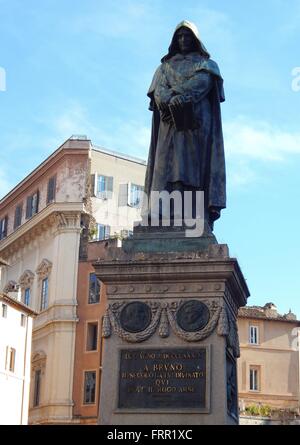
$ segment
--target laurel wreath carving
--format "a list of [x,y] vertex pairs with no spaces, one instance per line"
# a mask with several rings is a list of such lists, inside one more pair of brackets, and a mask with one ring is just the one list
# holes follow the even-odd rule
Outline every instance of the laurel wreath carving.
[[209,321],[207,325],[202,329],[196,332],[188,332],[182,329],[178,324],[176,318],[176,313],[182,302],[176,304],[177,307],[172,306],[167,308],[167,312],[168,320],[175,334],[179,337],[188,342],[196,342],[201,341],[211,335],[217,325],[221,310],[220,306],[214,301],[204,300],[200,300],[208,307],[210,314]]
[[180,306],[185,301],[174,301],[161,303],[151,301],[145,302],[150,307],[152,316],[150,325],[146,329],[141,332],[135,333],[131,333],[122,328],[120,320],[120,315],[123,308],[129,302],[123,301],[110,304],[104,316],[102,328],[102,337],[108,338],[114,333],[124,340],[130,343],[137,343],[142,342],[150,338],[155,333],[158,327],[158,333],[161,338],[167,338],[170,334],[170,326],[175,335],[188,342],[199,342],[210,336],[214,331],[217,325],[217,334],[226,337],[227,346],[231,348],[235,357],[239,357],[239,342],[236,321],[224,304],[219,305],[219,300],[205,300],[201,299],[200,301],[207,305],[210,315],[207,325],[202,329],[196,332],[188,332],[182,329],[178,324],[176,318],[176,314]]
[[148,303],[151,310],[152,315],[152,319],[150,324],[144,331],[136,333],[131,333],[125,330],[121,327],[120,318],[120,314],[124,306],[129,303],[125,302],[120,303],[116,303],[110,304],[107,310],[106,315],[109,319],[112,328],[115,333],[121,338],[126,341],[130,343],[137,343],[142,342],[146,340],[152,336],[155,332],[159,324],[161,315],[162,309],[158,303],[152,302]]

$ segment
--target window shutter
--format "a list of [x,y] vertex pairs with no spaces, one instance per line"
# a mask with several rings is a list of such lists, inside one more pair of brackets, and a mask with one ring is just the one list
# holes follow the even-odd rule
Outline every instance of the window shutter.
[[3,237],[6,237],[7,235],[8,221],[8,217],[7,215],[4,219],[4,224]]
[[107,225],[105,227],[105,239],[109,239],[110,237],[110,227],[111,226]]
[[52,177],[51,177],[48,182],[47,199],[47,204],[48,204],[54,201],[55,197],[56,181],[56,176]]
[[26,219],[30,218],[32,215],[32,196],[30,196],[27,198],[26,209]]
[[127,184],[120,184],[119,189],[119,195],[118,204],[121,208],[121,206],[126,206],[128,205],[129,195],[128,191],[130,190],[129,185],[129,184],[125,183]]
[[113,177],[107,177],[107,197],[111,199],[113,195]]
[[34,211],[35,209],[35,213],[38,213],[39,205],[39,189],[36,193],[36,203]]
[[18,227],[19,215],[19,206],[17,206],[15,210],[14,226],[14,230],[15,229]]

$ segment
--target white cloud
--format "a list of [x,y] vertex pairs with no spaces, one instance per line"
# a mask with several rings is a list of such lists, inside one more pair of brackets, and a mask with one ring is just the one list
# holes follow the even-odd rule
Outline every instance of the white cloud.
[[300,132],[290,132],[270,124],[269,122],[253,121],[244,118],[240,118],[224,123],[224,133],[226,152],[229,157],[237,157],[246,160],[271,161],[275,162],[287,160],[289,156],[300,154]]
[[94,144],[105,148],[127,153],[133,155],[146,159],[149,147],[151,130],[142,122],[135,120],[125,121],[110,119],[109,128],[107,128],[107,124],[103,121],[103,126],[93,123],[89,115],[87,110],[78,103],[72,102],[63,112],[54,119],[51,125],[54,133],[61,141],[65,140],[73,134],[83,134],[88,136]]

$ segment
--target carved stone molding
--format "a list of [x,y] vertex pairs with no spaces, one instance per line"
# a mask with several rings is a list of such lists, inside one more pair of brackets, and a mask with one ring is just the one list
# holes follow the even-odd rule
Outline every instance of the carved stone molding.
[[46,365],[46,355],[44,351],[38,351],[32,355],[31,364],[31,368],[32,372],[36,372],[35,371],[40,369],[43,375]]
[[23,289],[31,287],[34,280],[34,274],[32,271],[28,270],[26,270],[21,276],[19,280],[20,287]]
[[58,212],[54,214],[55,224],[57,230],[81,230],[81,224],[80,226],[81,218],[81,214],[78,212]]
[[52,264],[49,260],[45,259],[44,258],[36,270],[37,275],[38,275],[40,280],[44,279],[48,277],[50,273],[52,268]]
[[130,343],[136,343],[145,341],[153,335],[159,327],[158,333],[161,338],[167,338],[170,334],[170,328],[180,338],[188,342],[198,342],[203,340],[213,333],[218,323],[222,308],[219,304],[218,299],[214,300],[208,299],[201,299],[200,301],[207,306],[209,313],[209,318],[208,322],[204,328],[195,332],[188,332],[184,330],[178,325],[176,317],[178,310],[185,301],[175,301],[159,303],[155,301],[146,301],[145,303],[150,307],[152,316],[149,326],[141,332],[135,333],[129,332],[122,328],[120,320],[120,315],[123,309],[129,302],[116,302],[109,305],[103,320],[102,335],[105,338],[109,338],[114,333],[124,340]]
[[229,309],[223,304],[221,311],[218,327],[218,335],[226,337],[227,346],[229,350],[235,358],[240,357],[240,350],[238,332],[237,323],[235,318]]
[[4,247],[0,248],[1,256],[6,260],[14,255],[19,253],[21,249],[27,249],[40,238],[47,237],[49,234],[65,230],[70,231],[80,231],[80,225],[81,211],[73,211],[69,210],[61,211],[54,211],[54,213],[42,215],[49,209],[46,209],[32,218],[14,232],[1,243]]
[[3,293],[16,292],[18,289],[18,285],[15,281],[11,280],[5,285],[5,286],[3,290]]

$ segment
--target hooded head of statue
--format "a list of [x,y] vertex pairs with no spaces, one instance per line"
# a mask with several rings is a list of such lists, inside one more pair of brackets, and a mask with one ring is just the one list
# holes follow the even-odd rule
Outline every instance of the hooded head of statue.
[[189,21],[185,20],[177,25],[175,30],[169,50],[167,55],[163,57],[162,62],[165,62],[176,54],[180,52],[178,41],[178,31],[183,28],[188,29],[193,37],[192,46],[192,51],[197,52],[209,60],[210,55],[203,44],[200,39],[198,30],[195,24]]

